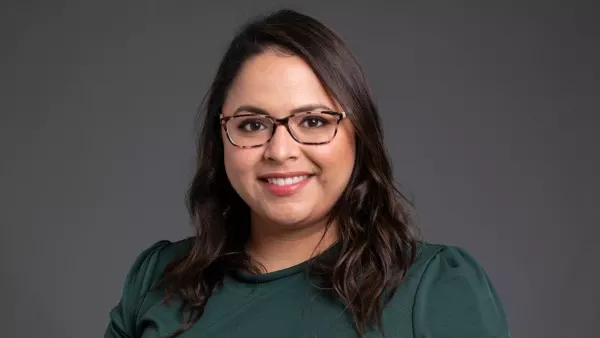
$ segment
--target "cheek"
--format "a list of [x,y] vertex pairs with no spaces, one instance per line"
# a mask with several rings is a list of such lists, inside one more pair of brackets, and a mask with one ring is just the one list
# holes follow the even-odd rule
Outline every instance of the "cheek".
[[347,125],[341,125],[340,128],[333,144],[334,148],[332,156],[340,163],[343,163],[346,167],[347,171],[351,171],[353,169],[355,157],[355,140],[353,128]]
[[336,185],[345,185],[349,179],[355,162],[355,153],[354,138],[346,132],[341,132],[336,137],[334,142],[330,143],[327,147],[315,148],[312,152],[314,160],[323,172],[323,178],[327,181],[324,183],[333,183]]
[[235,147],[230,144],[225,144],[224,151],[224,163],[228,178],[234,186],[239,187],[239,185],[235,182],[241,182],[247,177],[253,174],[257,156],[259,157],[254,149],[242,149]]

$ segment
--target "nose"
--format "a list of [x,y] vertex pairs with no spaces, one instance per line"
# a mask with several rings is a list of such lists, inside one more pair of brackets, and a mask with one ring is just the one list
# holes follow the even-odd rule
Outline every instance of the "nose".
[[265,146],[264,159],[273,162],[282,163],[291,159],[298,159],[300,151],[299,145],[292,137],[284,125],[279,125],[275,127],[274,134],[270,141]]

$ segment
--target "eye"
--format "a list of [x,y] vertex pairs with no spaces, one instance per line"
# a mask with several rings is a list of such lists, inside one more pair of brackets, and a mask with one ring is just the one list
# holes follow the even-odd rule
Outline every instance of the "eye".
[[239,129],[245,132],[254,132],[262,130],[267,128],[264,122],[260,119],[245,119],[238,124],[238,129]]
[[321,117],[315,116],[308,116],[303,119],[300,125],[303,127],[308,128],[318,128],[323,126],[329,123],[327,120]]

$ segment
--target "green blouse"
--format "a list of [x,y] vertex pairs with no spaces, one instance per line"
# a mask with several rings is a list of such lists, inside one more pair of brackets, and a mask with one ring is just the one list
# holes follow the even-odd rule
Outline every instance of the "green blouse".
[[[482,338],[495,337],[510,337],[507,321],[502,305],[494,288],[482,267],[463,249],[451,246],[420,243],[418,261],[409,269],[407,278],[383,312],[383,322],[387,338],[433,337]],[[183,338],[222,338],[226,337],[263,338],[340,338],[356,337],[351,316],[345,312],[342,303],[317,291],[303,272],[309,263],[305,262],[285,269],[260,275],[238,274],[226,276],[223,287],[209,298],[203,315],[197,324],[178,337]],[[120,301],[110,312],[109,321],[104,338],[145,338],[166,336],[181,327],[178,302],[167,304],[161,303],[163,295],[160,290],[146,293],[159,276],[168,262],[187,253],[192,241],[188,239],[176,242],[159,241],[142,252],[136,259],[127,276]],[[367,337],[382,337],[376,328],[368,332]]]

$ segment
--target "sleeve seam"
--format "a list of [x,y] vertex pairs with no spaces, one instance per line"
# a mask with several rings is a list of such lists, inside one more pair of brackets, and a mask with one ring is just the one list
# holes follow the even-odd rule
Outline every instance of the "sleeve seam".
[[136,307],[135,307],[133,331],[135,332],[137,329],[137,324],[139,321],[141,315],[140,313],[145,300],[149,291],[154,283],[154,276],[160,262],[161,255],[163,251],[167,246],[170,242],[167,240],[162,240],[154,243],[154,250],[148,253],[144,260],[150,263],[151,260],[155,259],[156,261],[153,267],[148,267],[144,273],[145,274],[149,273],[153,278],[148,287],[141,285],[144,288],[139,290],[138,303]]
[[415,317],[416,310],[417,304],[417,297],[421,289],[423,279],[430,267],[435,258],[439,256],[439,255],[446,247],[441,246],[434,253],[426,264],[422,274],[420,275],[419,279],[413,299],[412,311],[411,320],[413,334],[414,338],[418,336],[416,334],[417,332]]

